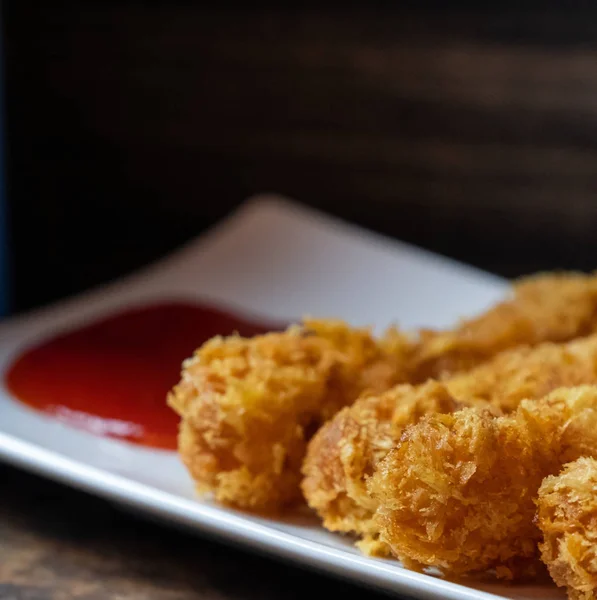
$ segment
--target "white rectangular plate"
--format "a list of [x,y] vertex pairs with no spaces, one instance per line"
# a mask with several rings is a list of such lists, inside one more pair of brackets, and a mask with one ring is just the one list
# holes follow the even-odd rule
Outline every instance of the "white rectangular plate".
[[[176,296],[211,301],[250,314],[281,321],[297,320],[304,315],[340,317],[355,325],[374,325],[379,331],[393,322],[408,328],[420,326],[447,327],[458,318],[481,311],[501,297],[507,285],[501,279],[410,246],[367,233],[275,196],[262,196],[251,199],[228,220],[168,258],[120,282],[0,325],[0,369],[3,374],[13,357],[25,347],[61,329],[72,328],[123,307]],[[196,498],[191,481],[174,452],[159,451],[100,437],[65,426],[14,401],[6,389],[0,386],[0,459],[188,528],[206,533],[359,582],[420,598],[562,598],[553,586],[506,586],[495,583],[463,585],[403,569],[396,561],[366,558],[352,547],[350,540],[324,531],[314,519],[271,520],[250,516]]]

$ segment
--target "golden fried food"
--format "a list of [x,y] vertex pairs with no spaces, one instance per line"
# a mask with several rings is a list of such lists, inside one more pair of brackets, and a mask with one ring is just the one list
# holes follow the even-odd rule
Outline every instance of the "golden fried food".
[[512,297],[497,305],[478,317],[464,321],[452,330],[440,332],[422,330],[416,351],[411,359],[411,382],[422,381],[428,378],[445,377],[460,371],[465,371],[484,362],[501,351],[523,345],[536,345],[546,341],[563,342],[587,335],[597,330],[597,276],[574,273],[551,274],[547,273],[522,279],[513,286]]
[[345,405],[352,403],[362,391],[381,392],[402,379],[403,353],[410,344],[395,331],[377,342],[367,330],[353,329],[338,321],[307,321],[303,327],[293,327],[283,333],[274,333],[247,339],[236,336],[211,340],[185,362],[181,381],[168,396],[168,403],[182,418],[179,437],[179,453],[201,491],[212,491],[219,501],[254,510],[274,510],[299,498],[300,469],[307,441],[313,431]]
[[497,409],[507,413],[516,409],[521,400],[540,398],[559,387],[568,387],[585,384],[597,384],[597,334],[562,344],[546,343],[533,347],[525,347],[503,352],[491,360],[466,373],[448,379],[444,382],[451,395],[463,402],[469,402],[474,399],[490,401]]
[[550,476],[545,479],[539,490],[537,505],[537,523],[543,535],[543,540],[539,547],[541,551],[541,557],[556,584],[567,588],[569,599],[574,600],[590,600],[597,597],[597,460],[584,457],[567,465],[559,475]]
[[496,417],[484,410],[469,408],[450,414],[429,415],[405,430],[399,445],[386,456],[370,480],[369,490],[378,503],[375,521],[379,528],[381,540],[389,545],[393,554],[411,568],[437,567],[445,573],[455,575],[493,569],[499,577],[511,578],[521,573],[536,561],[540,532],[534,521],[536,498],[543,479],[550,474],[557,473],[565,462],[586,454],[597,454],[597,386],[559,389],[540,401],[523,401],[512,415]]
[[597,384],[597,335],[564,344],[545,343],[536,347],[508,351],[467,373],[446,380],[441,383],[433,382],[417,386],[402,385],[379,396],[360,399],[352,406],[344,409],[319,430],[310,443],[303,467],[304,479],[302,485],[304,495],[308,503],[322,519],[325,527],[334,531],[351,532],[364,536],[364,543],[359,544],[369,553],[384,553],[387,549],[376,541],[375,534],[377,529],[371,522],[377,503],[367,493],[366,480],[386,453],[399,442],[404,426],[417,421],[425,414],[436,412],[449,413],[460,407],[489,403],[499,412],[509,412],[517,407],[523,398],[538,399],[557,388],[585,384]]
[[[179,453],[201,491],[214,491],[216,499],[236,506],[264,511],[276,509],[299,498],[300,467],[307,441],[319,426],[343,407],[352,403],[363,392],[382,393],[394,384],[425,381],[431,374],[444,377],[480,363],[505,348],[549,340],[569,339],[592,331],[597,323],[597,277],[574,274],[539,276],[522,281],[514,287],[513,297],[473,320],[464,323],[451,332],[425,332],[409,337],[393,330],[377,341],[367,330],[355,330],[340,322],[309,321],[305,326],[248,340],[236,336],[211,340],[185,362],[180,383],[169,394],[168,403],[182,418],[179,439]],[[490,369],[478,375],[489,383],[497,371]],[[542,370],[537,376],[538,381],[547,378]],[[474,397],[483,395],[483,382]],[[471,380],[464,380],[464,387],[473,387]],[[461,395],[469,397],[466,388]],[[501,394],[510,397],[508,389]]]
[[377,527],[372,524],[372,517],[377,505],[367,491],[366,482],[378,464],[395,445],[406,425],[417,422],[425,414],[451,412],[463,407],[449,395],[443,384],[433,381],[416,387],[407,384],[399,385],[380,395],[363,397],[350,407],[344,408],[321,428],[310,443],[303,467],[304,479],[301,486],[309,505],[322,517],[324,526],[331,531],[352,532],[362,535],[370,553],[385,554],[388,548],[377,542]]

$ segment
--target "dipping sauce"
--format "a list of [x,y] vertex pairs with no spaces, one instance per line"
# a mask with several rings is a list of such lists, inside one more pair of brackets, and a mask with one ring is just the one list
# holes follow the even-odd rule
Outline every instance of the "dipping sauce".
[[182,361],[204,342],[215,335],[229,335],[235,332],[247,337],[281,329],[280,325],[267,324],[245,319],[206,305],[175,301],[127,309],[72,331],[61,333],[27,350],[14,361],[5,377],[6,388],[21,402],[71,425],[99,435],[122,439],[154,448],[175,449],[179,418],[166,404],[166,394],[179,380]]

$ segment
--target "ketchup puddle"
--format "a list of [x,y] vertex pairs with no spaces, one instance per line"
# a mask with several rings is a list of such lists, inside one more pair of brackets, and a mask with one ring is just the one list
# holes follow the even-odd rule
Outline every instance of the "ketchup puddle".
[[179,379],[182,361],[204,342],[216,335],[229,335],[235,332],[247,337],[281,329],[279,325],[268,324],[244,318],[206,305],[175,301],[126,309],[73,331],[57,335],[25,351],[11,365],[5,377],[5,385],[13,396],[29,407],[53,416],[60,421],[95,434],[119,439],[154,448],[175,449],[179,417],[165,404],[166,394]]

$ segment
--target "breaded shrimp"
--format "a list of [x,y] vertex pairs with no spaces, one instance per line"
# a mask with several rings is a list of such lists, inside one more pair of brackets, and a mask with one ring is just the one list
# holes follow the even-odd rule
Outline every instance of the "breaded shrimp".
[[379,528],[380,538],[405,565],[412,568],[436,567],[447,574],[457,575],[494,569],[498,577],[509,578],[517,576],[538,560],[537,544],[542,535],[534,521],[536,498],[543,479],[550,474],[557,473],[565,462],[597,451],[597,386],[558,389],[542,400],[522,402],[516,412],[508,416],[494,417],[487,411],[469,408],[450,414],[428,416],[406,429],[399,445],[386,456],[370,480],[368,489],[378,503],[375,521]]
[[597,459],[584,457],[566,465],[560,474],[547,477],[540,487],[537,502],[537,523],[543,535],[543,540],[539,547],[541,551],[541,557],[556,584],[567,588],[569,599],[574,600],[590,600],[597,597]]
[[564,342],[587,335],[597,330],[597,276],[574,273],[547,273],[524,278],[515,283],[512,290],[512,296],[478,317],[464,321],[454,329],[447,331],[421,331],[416,351],[411,360],[411,382],[422,381],[428,378],[440,378],[473,368],[502,351],[523,345],[533,346],[547,341]]
[[594,328],[597,302],[597,278],[575,274],[533,277],[516,285],[513,297],[476,319],[460,326],[453,332],[408,337],[394,330],[377,341],[367,331],[351,329],[343,323],[308,322],[305,327],[246,340],[236,337],[214,339],[203,346],[184,364],[181,382],[169,394],[168,403],[182,418],[179,439],[180,454],[201,491],[214,491],[217,500],[241,507],[270,511],[301,498],[298,486],[300,466],[309,436],[343,406],[349,405],[364,391],[379,393],[396,384],[425,380],[430,374],[446,376],[481,362],[502,349],[523,343],[534,344],[546,339],[560,340],[584,334]]
[[302,488],[307,502],[321,517],[326,528],[335,531],[352,532],[366,537],[361,547],[371,553],[384,553],[386,549],[375,541],[376,528],[371,522],[377,503],[367,493],[366,480],[387,452],[399,442],[404,426],[420,419],[423,414],[437,412],[448,413],[464,406],[491,404],[498,413],[515,409],[523,398],[538,399],[558,387],[597,383],[597,335],[561,345],[548,343],[536,347],[509,351],[467,373],[439,383],[435,382],[417,386],[402,385],[379,396],[359,400],[352,406],[343,410],[319,430],[310,443],[303,467],[304,478]]
[[582,338],[564,344],[546,343],[533,347],[524,347],[504,352],[467,373],[446,379],[444,383],[451,394],[460,401],[487,400],[500,410],[507,413],[516,409],[521,400],[528,398],[533,399],[540,398],[556,388],[588,384],[597,384],[597,334]]
[[378,464],[395,445],[405,427],[409,424],[417,422],[424,414],[453,412],[463,406],[455,401],[441,383],[432,381],[416,387],[406,384],[400,385],[378,396],[362,397],[353,406],[344,408],[321,428],[310,443],[303,467],[304,479],[301,486],[309,505],[319,513],[326,528],[332,531],[353,532],[363,536],[370,553],[385,554],[388,547],[376,543],[376,528],[371,521],[376,505],[367,490],[366,481]]
[[[571,274],[533,276],[522,280],[514,286],[512,297],[480,316],[448,332],[424,332],[406,355],[408,362],[408,381],[414,382],[431,375],[443,375],[446,388],[442,393],[461,406],[490,401],[498,411],[512,412],[523,398],[539,398],[558,387],[597,382],[597,336],[565,345],[548,343],[531,346],[543,340],[566,340],[590,332],[597,326],[597,277]],[[312,442],[303,467],[303,492],[309,505],[316,510],[328,529],[364,535],[369,552],[384,552],[384,548],[371,538],[372,499],[366,493],[365,481],[375,464],[392,445],[397,443],[402,429],[393,422],[402,402],[406,411],[415,410],[410,421],[416,421],[423,411],[449,412],[433,404],[433,393],[425,401],[429,388],[407,388],[361,401],[346,409],[318,432]],[[527,344],[489,358],[500,350],[523,342]],[[483,361],[487,361],[466,373],[457,373]]]
[[274,333],[248,339],[238,337],[216,338],[208,342],[190,359],[185,362],[181,381],[169,394],[168,403],[182,418],[179,437],[179,452],[200,491],[212,491],[218,501],[249,509],[271,511],[299,499],[300,468],[309,436],[323,422],[344,406],[353,402],[362,391],[381,392],[401,380],[404,361],[400,355],[409,345],[396,331],[377,342],[367,330],[353,329],[338,321],[307,321],[303,327],[292,327],[284,333]]

